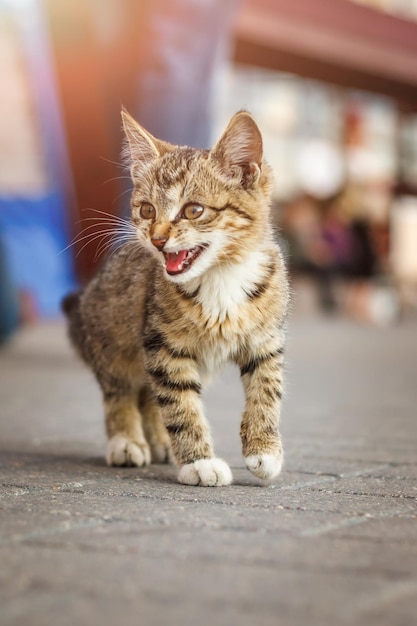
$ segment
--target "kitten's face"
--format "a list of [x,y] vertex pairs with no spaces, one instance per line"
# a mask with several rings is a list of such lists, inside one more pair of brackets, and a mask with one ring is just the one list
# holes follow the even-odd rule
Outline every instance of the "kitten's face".
[[[256,243],[262,231],[262,224],[266,221],[271,180],[268,169],[262,162],[262,145],[259,132],[251,117],[245,113],[238,113],[232,120],[222,138],[210,152],[187,148],[175,147],[159,142],[150,136],[130,118],[124,121],[132,155],[132,176],[135,184],[132,196],[132,222],[142,243],[151,251],[162,266],[168,279],[178,283],[184,283],[199,277],[211,268],[227,263],[236,263],[242,261]],[[134,139],[125,125],[132,122],[134,126]],[[135,153],[134,148],[138,143],[140,149]]]

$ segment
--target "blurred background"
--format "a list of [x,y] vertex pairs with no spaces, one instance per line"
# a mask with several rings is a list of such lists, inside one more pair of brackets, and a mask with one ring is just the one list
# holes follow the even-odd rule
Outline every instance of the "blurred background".
[[3,342],[21,325],[60,316],[61,297],[92,277],[114,235],[116,218],[128,216],[130,182],[120,159],[121,144],[120,109],[123,104],[154,135],[173,143],[210,147],[234,112],[244,107],[254,114],[264,134],[266,155],[276,175],[272,216],[288,258],[295,294],[295,314],[339,314],[361,322],[387,326],[417,313],[417,0],[187,0],[0,0],[0,337]]

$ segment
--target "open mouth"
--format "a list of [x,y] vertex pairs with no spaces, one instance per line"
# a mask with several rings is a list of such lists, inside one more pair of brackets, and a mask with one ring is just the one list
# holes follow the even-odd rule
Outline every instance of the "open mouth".
[[169,275],[178,275],[184,273],[190,269],[192,265],[201,254],[207,247],[207,245],[202,245],[186,250],[180,250],[177,252],[170,253],[164,252],[166,266],[166,270]]

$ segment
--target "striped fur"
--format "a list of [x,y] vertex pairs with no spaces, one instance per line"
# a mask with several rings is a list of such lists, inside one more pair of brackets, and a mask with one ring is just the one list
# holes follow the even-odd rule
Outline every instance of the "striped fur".
[[[263,160],[261,135],[252,117],[244,111],[234,116],[222,137],[211,151],[171,146],[154,139],[127,114],[122,113],[129,148],[134,189],[132,196],[132,218],[134,240],[119,249],[78,297],[67,300],[66,311],[70,320],[70,333],[75,346],[94,372],[103,392],[108,438],[108,463],[115,465],[145,465],[152,461],[164,462],[173,457],[179,468],[179,481],[189,484],[220,485],[231,483],[231,473],[226,463],[215,457],[208,424],[204,415],[201,394],[204,382],[230,360],[239,366],[246,395],[246,405],[241,424],[242,449],[248,468],[260,478],[270,479],[281,470],[282,449],[278,426],[283,384],[284,323],[288,302],[288,285],[281,253],[273,237],[269,219],[269,204],[272,181],[269,167]],[[173,254],[187,249],[194,260],[184,271]],[[197,205],[199,217],[188,220],[185,208]]]

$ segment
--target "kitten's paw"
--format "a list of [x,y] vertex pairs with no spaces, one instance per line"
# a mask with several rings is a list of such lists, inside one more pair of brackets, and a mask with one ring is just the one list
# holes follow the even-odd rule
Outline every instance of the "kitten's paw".
[[168,444],[159,443],[150,445],[151,451],[151,455],[152,463],[162,464],[165,463],[169,463],[173,461],[173,458],[170,445]]
[[151,464],[151,454],[150,449],[147,443],[134,441],[122,435],[115,435],[108,442],[106,459],[109,466],[136,466],[140,467]]
[[283,461],[283,455],[282,454],[266,454],[252,455],[245,457],[247,468],[256,476],[261,479],[267,480],[275,477],[281,472]]
[[210,459],[201,459],[189,464],[184,465],[180,470],[178,476],[179,482],[188,485],[211,486],[221,486],[230,485],[233,479],[230,468],[226,462],[219,458],[212,458]]

